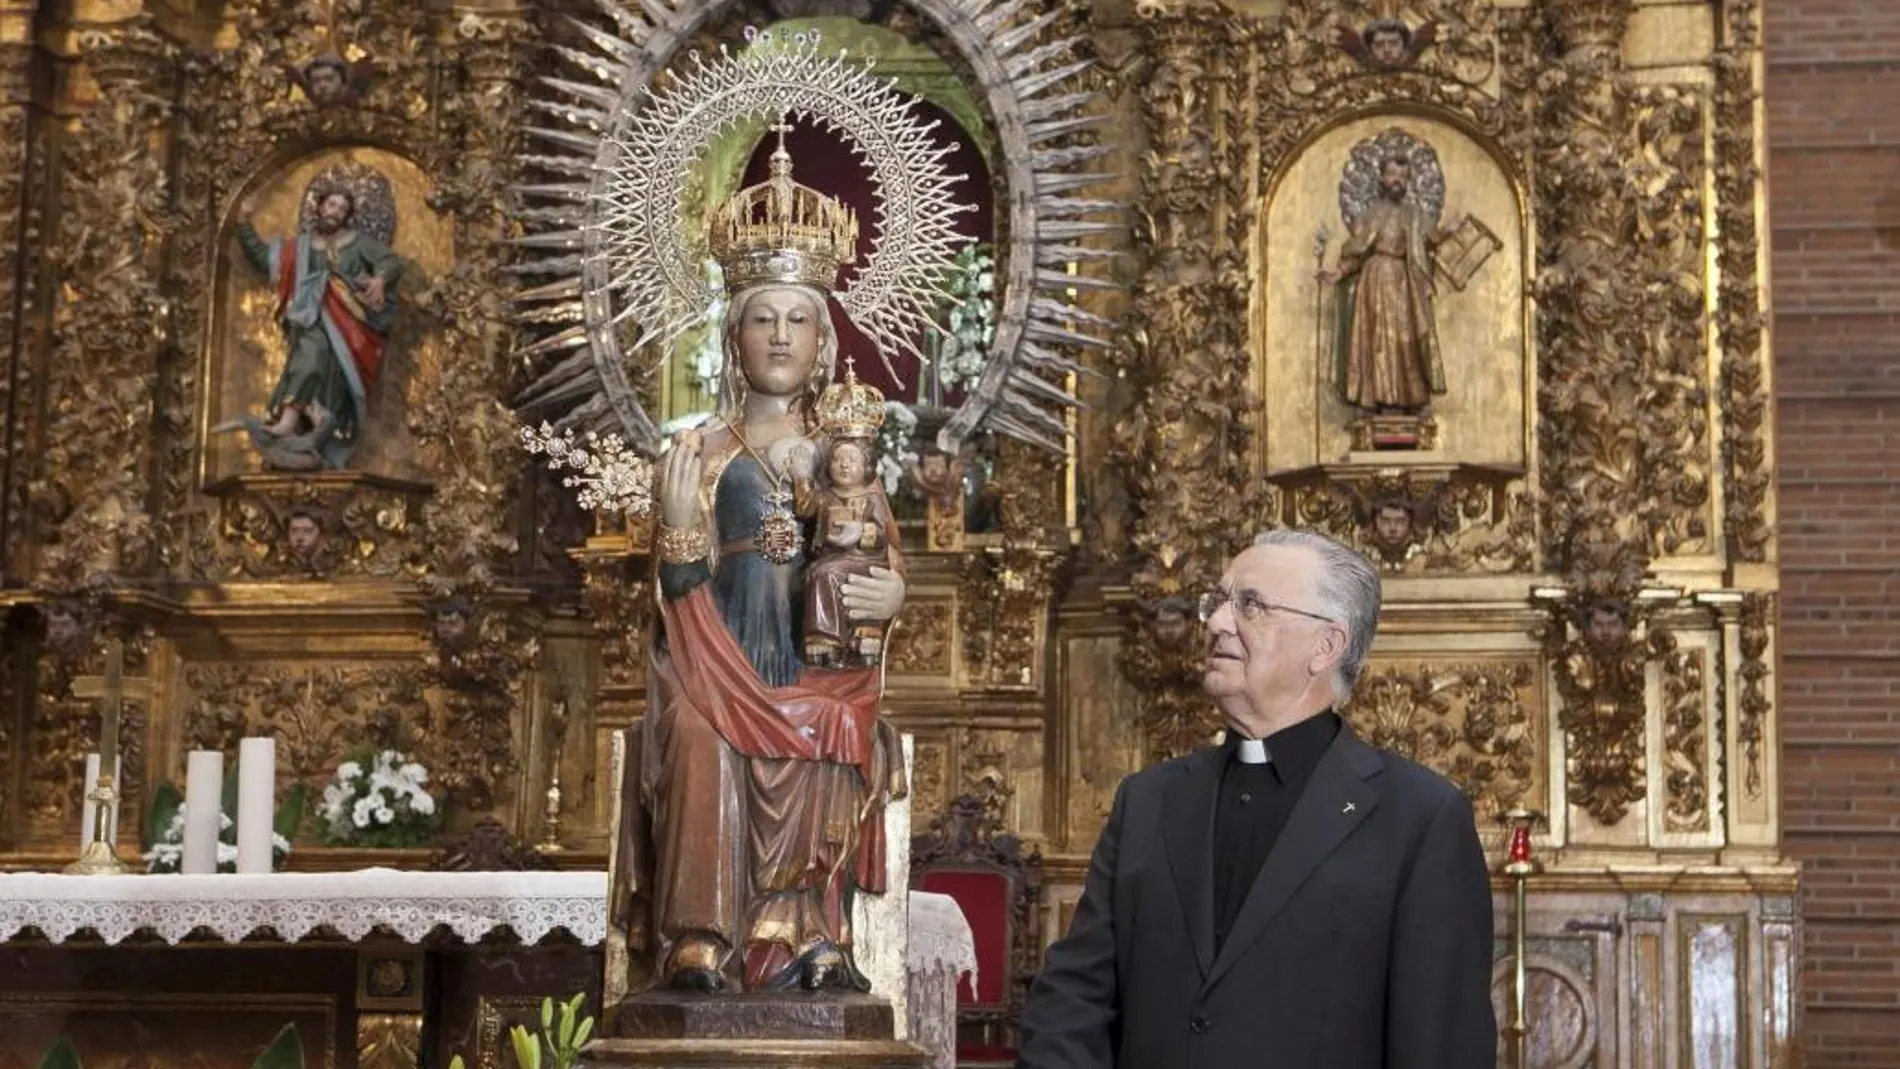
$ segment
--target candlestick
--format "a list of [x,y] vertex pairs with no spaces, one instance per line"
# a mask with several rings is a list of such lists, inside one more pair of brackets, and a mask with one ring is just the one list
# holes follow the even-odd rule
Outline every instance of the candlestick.
[[108,640],[100,696],[100,759],[89,797],[92,803],[92,838],[83,849],[79,859],[63,869],[67,875],[117,875],[127,871],[116,853],[116,816],[118,797],[115,779],[119,769],[118,743],[123,685],[124,641],[116,637]]
[[1513,976],[1511,1015],[1501,1032],[1511,1041],[1513,1053],[1512,1069],[1528,1069],[1527,965],[1526,948],[1527,924],[1527,889],[1529,878],[1541,872],[1543,866],[1532,857],[1531,830],[1533,824],[1541,820],[1541,815],[1525,809],[1514,809],[1502,815],[1512,827],[1506,862],[1500,870],[1513,879],[1514,901],[1513,930]]
[[238,850],[237,872],[241,874],[270,873],[273,869],[272,849],[275,783],[275,739],[268,737],[242,739],[240,743],[238,805],[236,837]]
[[222,815],[223,754],[216,751],[191,751],[188,757],[183,850],[180,871],[185,874],[214,874],[217,870],[217,847],[221,837]]
[[[94,789],[100,775],[100,755],[96,752],[88,754],[82,786],[82,818],[80,832],[79,848],[82,853],[95,837],[95,819],[97,807],[94,797]],[[116,843],[118,813],[115,807],[108,815],[108,838]],[[113,776],[114,791],[116,795],[122,781],[122,761]]]

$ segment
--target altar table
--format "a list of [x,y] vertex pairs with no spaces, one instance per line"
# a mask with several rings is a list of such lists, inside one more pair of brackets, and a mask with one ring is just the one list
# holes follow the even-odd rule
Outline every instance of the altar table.
[[[533,1016],[539,998],[492,999],[471,1015],[472,1028],[424,1045],[424,1004],[437,1008],[480,985],[454,977],[426,977],[424,953],[439,953],[448,934],[480,953],[498,946],[533,947],[546,941],[586,954],[597,994],[599,950],[606,933],[605,872],[417,872],[370,869],[353,872],[252,875],[75,877],[49,874],[0,874],[0,941],[13,941],[0,965],[0,981],[45,972],[45,956],[55,947],[24,945],[37,940],[77,952],[123,945],[123,954],[149,956],[181,942],[202,956],[222,942],[251,948],[330,947],[329,958],[282,958],[312,978],[348,969],[336,950],[338,939],[354,946],[355,1004],[325,1015],[314,1002],[274,992],[293,976],[274,974],[250,987],[238,983],[229,998],[283,1000],[284,1015],[311,1020],[305,1046],[309,1064],[348,1067],[374,1050],[378,1064],[446,1065],[450,1053],[468,1053],[470,1069],[504,1069],[506,1009],[518,1020]],[[906,967],[911,989],[908,1010],[912,1039],[931,1050],[940,1069],[954,1066],[956,987],[976,967],[972,934],[961,912],[947,895],[911,892]],[[32,1065],[40,1052],[14,1051],[7,1038],[9,1022],[48,1004],[48,995],[0,990],[0,1067],[19,1059]],[[130,965],[116,973],[91,959],[70,971],[83,991],[68,992],[77,1003],[103,994],[91,989],[140,972]],[[533,972],[535,968],[513,961],[463,963],[468,972]],[[236,951],[226,949],[212,973],[244,970]],[[162,1012],[187,1012],[190,1000],[179,994]],[[389,1062],[388,1054],[406,1050],[410,1059]]]

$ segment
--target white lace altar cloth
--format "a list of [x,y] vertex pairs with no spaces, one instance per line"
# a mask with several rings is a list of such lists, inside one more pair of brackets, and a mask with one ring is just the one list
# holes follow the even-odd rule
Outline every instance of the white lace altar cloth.
[[[112,945],[139,933],[152,933],[173,945],[200,931],[232,943],[262,932],[294,942],[324,927],[355,943],[380,929],[415,944],[440,927],[471,943],[506,925],[523,944],[534,944],[557,929],[592,947],[605,939],[607,875],[603,872],[477,872],[443,873],[370,869],[352,872],[190,876],[174,875],[70,876],[55,874],[0,874],[0,942],[33,930],[56,944],[87,930]],[[974,988],[976,963],[972,932],[957,903],[947,895],[912,891],[909,896],[905,969],[910,982],[908,1013],[911,1040],[931,1050],[937,1069],[954,1067],[958,983],[966,977]]]
[[960,908],[951,896],[912,890],[908,903],[909,939],[905,965],[909,981],[909,1040],[932,1052],[932,1069],[953,1069],[955,1063],[958,986],[966,978],[973,991],[976,983],[976,960],[972,930]]
[[112,945],[147,931],[175,944],[200,929],[234,943],[266,929],[283,941],[296,941],[325,926],[354,943],[380,928],[414,944],[440,926],[471,943],[506,925],[524,944],[533,944],[559,928],[588,946],[604,941],[606,876],[603,872],[412,872],[372,869],[342,873],[80,876],[49,874],[0,874],[0,939],[12,939],[29,927],[57,944],[86,929]]

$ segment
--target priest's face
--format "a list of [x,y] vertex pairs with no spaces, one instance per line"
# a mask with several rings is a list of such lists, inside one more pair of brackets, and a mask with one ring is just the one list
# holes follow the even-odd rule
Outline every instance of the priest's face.
[[1312,551],[1296,546],[1254,546],[1237,556],[1222,579],[1223,603],[1208,617],[1204,686],[1230,724],[1255,737],[1284,724],[1283,718],[1322,707],[1331,700],[1333,668],[1343,647],[1343,626],[1318,617],[1334,615],[1319,598],[1316,581],[1323,565]]
[[810,295],[796,288],[775,286],[758,289],[746,297],[740,316],[737,347],[748,388],[770,396],[781,397],[796,395],[805,389],[817,366],[821,337],[820,317],[827,313]]

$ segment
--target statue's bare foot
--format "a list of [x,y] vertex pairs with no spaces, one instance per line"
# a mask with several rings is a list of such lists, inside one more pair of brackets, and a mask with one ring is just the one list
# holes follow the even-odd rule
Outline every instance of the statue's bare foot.
[[723,947],[717,939],[707,936],[686,936],[676,943],[669,957],[666,972],[668,986],[678,989],[711,993],[723,991],[727,985],[720,963],[723,956]]

